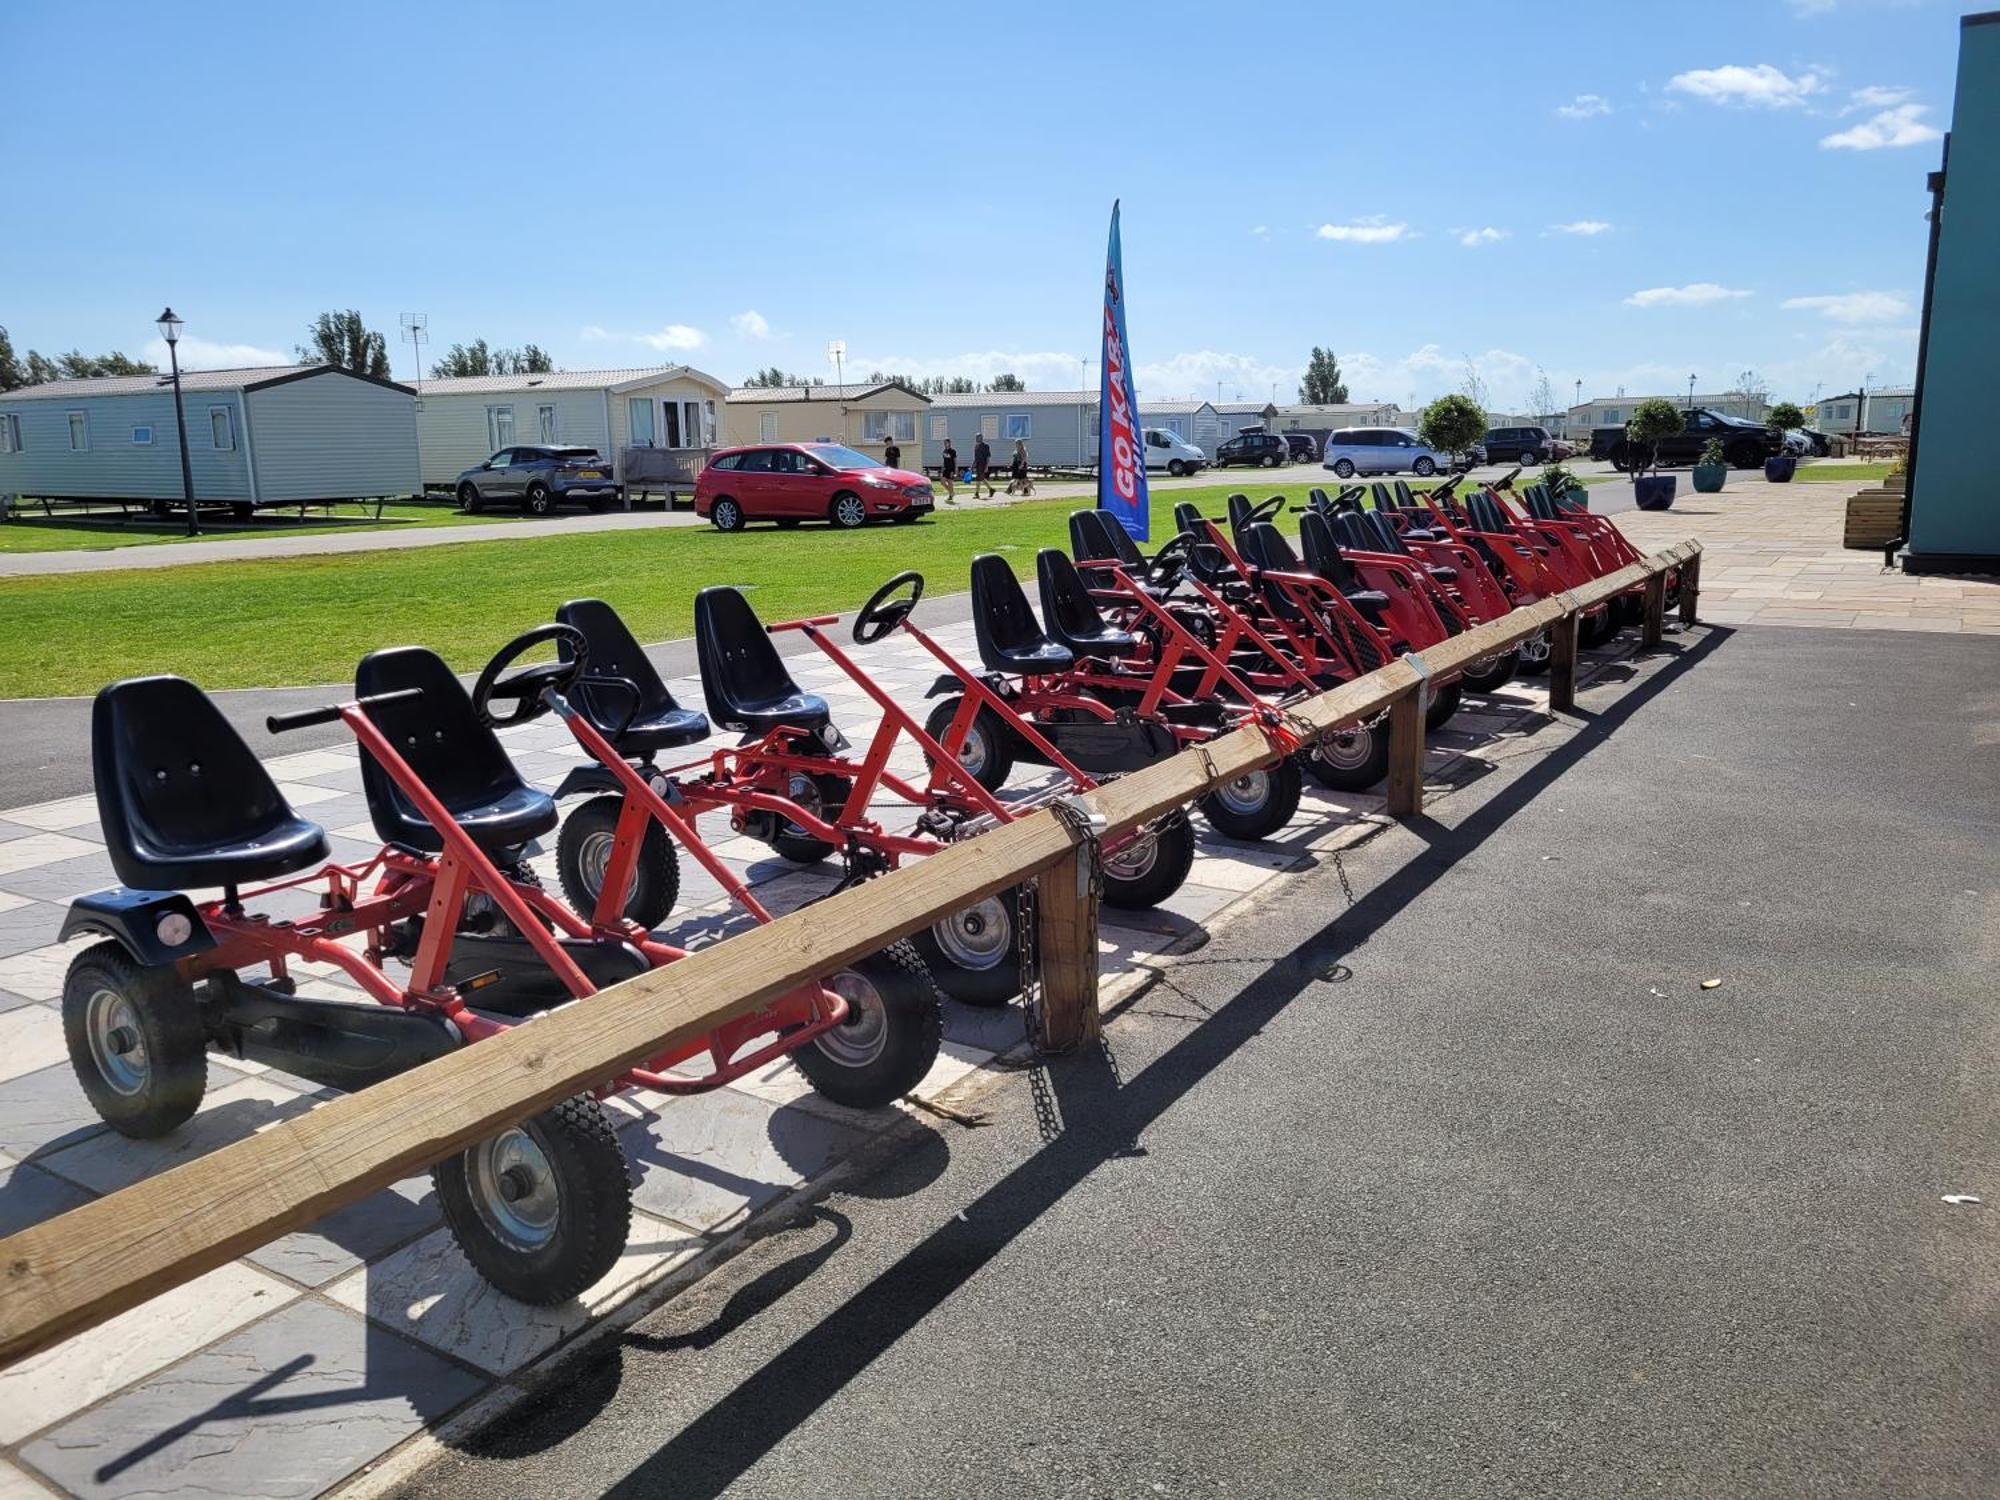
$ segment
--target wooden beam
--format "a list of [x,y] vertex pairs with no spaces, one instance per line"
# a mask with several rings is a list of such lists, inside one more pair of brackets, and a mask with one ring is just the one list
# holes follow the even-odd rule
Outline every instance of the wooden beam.
[[1412,690],[1395,699],[1390,707],[1390,735],[1387,792],[1387,810],[1395,817],[1416,817],[1423,811],[1424,711],[1420,691]]
[[1572,612],[1564,615],[1551,626],[1549,668],[1550,711],[1556,713],[1568,713],[1574,711],[1578,645],[1578,615]]
[[1679,568],[1680,585],[1679,618],[1683,628],[1697,624],[1698,597],[1700,588],[1701,559],[1698,553]]
[[1100,1026],[1098,1002],[1098,898],[1094,888],[1095,864],[1087,848],[1079,845],[1037,876],[1037,903],[1039,947],[1036,966],[1041,988],[1039,1014],[1041,1035],[1034,1039],[1041,1050],[1053,1053],[1069,1053],[1096,1039]]
[[[0,1365],[14,1362],[227,1262],[624,1070],[1039,871],[1061,864],[1074,879],[1075,840],[1066,827],[1045,810],[861,885],[356,1094],[337,1097],[293,1119],[0,1241]],[[1250,725],[1097,789],[1086,799],[1106,820],[1105,837],[1128,832],[1281,753],[1266,727]],[[1421,809],[1423,728],[1415,668],[1401,660],[1288,709],[1286,724],[1306,731],[1331,729],[1391,708],[1391,805],[1410,815]],[[1545,600],[1434,646],[1424,657],[1432,673],[1448,673],[1549,627],[1571,607],[1585,607],[1700,553],[1689,541],[1557,599]],[[1073,976],[1062,983],[1083,985],[1080,940],[1063,937]]]
[[1644,593],[1644,611],[1641,643],[1643,648],[1657,647],[1662,640],[1663,630],[1665,587],[1665,573],[1650,574],[1645,580]]

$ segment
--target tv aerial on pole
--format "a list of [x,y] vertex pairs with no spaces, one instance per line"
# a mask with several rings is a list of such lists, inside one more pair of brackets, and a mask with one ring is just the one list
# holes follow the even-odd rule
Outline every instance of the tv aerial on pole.
[[843,340],[829,341],[826,353],[836,366],[836,387],[844,385],[843,365],[847,346]]
[[427,314],[406,312],[400,315],[401,337],[411,343],[416,370],[415,387],[420,398],[423,369],[421,345],[427,338]]

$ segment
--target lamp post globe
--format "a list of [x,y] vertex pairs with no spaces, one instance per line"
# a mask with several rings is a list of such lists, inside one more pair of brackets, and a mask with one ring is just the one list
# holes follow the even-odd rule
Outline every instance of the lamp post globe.
[[188,536],[198,535],[199,531],[193,488],[180,376],[177,357],[177,347],[183,322],[168,306],[155,321],[169,350],[179,455],[183,484],[186,532]]

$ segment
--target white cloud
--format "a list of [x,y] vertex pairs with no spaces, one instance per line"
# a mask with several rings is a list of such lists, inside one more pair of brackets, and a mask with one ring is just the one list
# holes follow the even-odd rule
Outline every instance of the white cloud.
[[1536,375],[1536,362],[1528,357],[1499,347],[1478,354],[1448,353],[1438,343],[1427,343],[1398,359],[1386,360],[1365,352],[1341,356],[1342,370],[1354,400],[1421,404],[1462,386],[1468,357],[1486,387],[1495,410],[1525,410]]
[[[850,352],[844,364],[851,378],[872,371],[882,371],[916,379],[962,376],[985,385],[1001,372],[1016,374],[1030,389],[1078,389],[1084,355],[1055,351],[990,350],[969,351],[945,357],[921,357],[891,353]],[[1093,381],[1096,375],[1096,348],[1089,351]]]
[[1849,129],[1824,136],[1819,143],[1823,148],[1862,150],[1913,146],[1941,139],[1941,132],[1919,118],[1930,111],[1926,105],[1904,104],[1881,112]]
[[642,333],[613,331],[598,325],[587,325],[579,331],[582,340],[635,343],[660,351],[687,351],[699,348],[708,342],[707,335],[698,328],[681,324],[670,324],[655,332]]
[[1321,224],[1315,232],[1318,238],[1330,241],[1363,244],[1392,243],[1403,238],[1409,229],[1406,222],[1390,222],[1384,216],[1376,215],[1348,224]]
[[1789,7],[1795,15],[1803,18],[1831,13],[1836,7],[1839,0],[1787,0]]
[[1473,248],[1494,243],[1509,237],[1510,231],[1490,226],[1475,229],[1455,231],[1462,246]]
[[748,340],[763,340],[769,338],[771,332],[769,323],[760,313],[753,309],[733,315],[729,320],[733,329],[739,337]]
[[1909,98],[1911,90],[1901,87],[1874,86],[1870,85],[1854,90],[1850,93],[1851,109],[1863,108],[1884,109],[1903,103]]
[[1142,401],[1192,397],[1214,401],[1220,381],[1223,401],[1263,401],[1271,399],[1274,384],[1278,401],[1294,400],[1303,371],[1302,365],[1275,365],[1249,355],[1220,351],[1204,350],[1178,353],[1163,361],[1138,363],[1133,370]]
[[1793,297],[1781,302],[1782,309],[1819,312],[1831,321],[1851,325],[1886,325],[1912,316],[1912,306],[1903,294],[1883,291],[1864,291],[1852,293]]
[[1262,224],[1252,226],[1249,232],[1253,236],[1262,240],[1267,240],[1270,236],[1269,226]]
[[[183,370],[231,369],[295,363],[296,355],[287,352],[246,343],[222,343],[184,335],[177,345],[178,362]],[[169,366],[169,352],[165,341],[156,337],[148,342],[141,351],[141,358],[164,369]]]
[[1556,107],[1554,112],[1561,118],[1580,120],[1612,113],[1612,107],[1607,99],[1595,93],[1583,93],[1575,96],[1571,102]]
[[1637,291],[1623,300],[1629,305],[1644,308],[1663,306],[1696,306],[1751,296],[1748,291],[1727,288],[1714,283],[1702,282],[1676,287],[1658,287]]
[[1761,63],[1753,66],[1729,65],[1680,73],[1670,79],[1666,88],[1712,103],[1734,107],[1784,108],[1797,107],[1824,88],[1824,77],[1818,70],[1809,69],[1794,77],[1771,65]]
[[1603,234],[1611,230],[1614,226],[1606,221],[1586,219],[1551,225],[1548,232],[1567,235],[1591,237]]

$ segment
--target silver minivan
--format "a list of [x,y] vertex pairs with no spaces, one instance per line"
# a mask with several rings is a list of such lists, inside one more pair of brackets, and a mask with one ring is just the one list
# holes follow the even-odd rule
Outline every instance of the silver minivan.
[[1403,429],[1381,427],[1334,430],[1328,437],[1322,455],[1322,466],[1344,479],[1360,474],[1391,474],[1407,470],[1426,478],[1451,467],[1447,457],[1425,446],[1414,433]]

